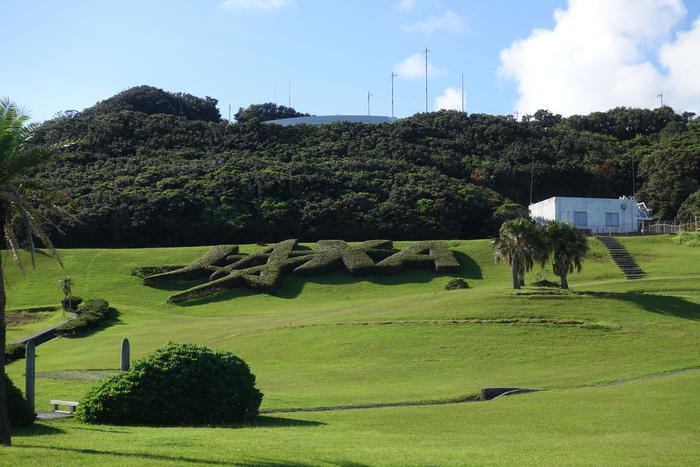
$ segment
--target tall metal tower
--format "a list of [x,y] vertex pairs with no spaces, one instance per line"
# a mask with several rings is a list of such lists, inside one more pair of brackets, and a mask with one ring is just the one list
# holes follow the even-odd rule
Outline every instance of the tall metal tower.
[[398,76],[397,74],[392,71],[391,76],[391,117],[394,117],[394,78]]
[[370,100],[371,96],[373,96],[370,91],[368,91],[367,96],[367,107],[368,117],[370,114]]
[[425,52],[425,111],[427,114],[428,110],[428,54],[430,51],[426,45]]
[[462,71],[461,76],[461,111],[464,112],[464,74]]
[[662,108],[664,104],[663,103],[663,92],[661,91],[656,97],[660,99],[660,105]]

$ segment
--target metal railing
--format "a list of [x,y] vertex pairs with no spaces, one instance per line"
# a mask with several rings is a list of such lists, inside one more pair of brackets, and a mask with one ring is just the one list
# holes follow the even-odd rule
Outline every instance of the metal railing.
[[693,232],[696,231],[700,231],[700,219],[695,218],[695,221],[687,223],[680,223],[668,221],[657,221],[656,223],[650,224],[646,227],[648,233],[658,234],[675,233],[683,231]]

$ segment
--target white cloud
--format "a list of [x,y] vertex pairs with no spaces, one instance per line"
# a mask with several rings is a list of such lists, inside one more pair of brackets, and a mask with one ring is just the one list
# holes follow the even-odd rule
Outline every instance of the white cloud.
[[441,32],[459,34],[463,34],[469,31],[465,20],[458,14],[451,10],[447,10],[440,16],[430,16],[425,20],[409,25],[402,26],[402,29],[409,32],[416,32],[428,34],[432,34],[436,32]]
[[461,90],[452,87],[448,87],[441,96],[435,97],[435,110],[440,110],[444,109],[449,110],[461,110],[462,106],[462,101]]
[[[425,58],[423,54],[419,53],[415,53],[396,65],[394,65],[394,71],[398,74],[400,79],[417,79],[425,77]],[[434,77],[442,75],[446,72],[445,71],[434,66],[428,61],[428,77]]]
[[223,9],[236,9],[259,10],[275,10],[294,5],[294,0],[225,0],[218,6]]
[[401,0],[394,4],[394,8],[400,9],[405,11],[409,11],[414,10],[417,4],[417,0]]
[[687,104],[678,110],[691,110],[700,114],[700,83],[698,79],[700,75],[700,17],[694,21],[691,30],[678,33],[675,40],[662,46],[659,53],[659,62],[669,70],[663,85],[665,101],[670,103],[683,102]]
[[[679,110],[700,110],[700,81],[692,78],[700,73],[700,21],[695,22],[691,31],[680,33],[674,38],[669,37],[672,29],[687,13],[681,0],[568,0],[568,9],[554,11],[555,26],[552,30],[535,28],[528,38],[513,42],[508,48],[501,51],[501,74],[518,82],[519,98],[516,109],[530,113],[542,108],[567,115],[605,110],[618,106],[658,107],[657,94],[663,89],[665,102]],[[656,56],[661,64],[668,69],[667,73],[648,59],[648,55]]]

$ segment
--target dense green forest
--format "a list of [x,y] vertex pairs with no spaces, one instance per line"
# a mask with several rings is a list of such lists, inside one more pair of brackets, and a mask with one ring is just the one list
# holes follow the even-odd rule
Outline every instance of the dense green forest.
[[387,124],[334,123],[323,125],[279,126],[262,121],[297,114],[295,110],[266,104],[239,110],[240,121],[233,123],[221,119],[216,100],[142,86],[123,92],[81,112],[67,111],[40,126],[35,142],[56,149],[56,159],[30,176],[63,190],[74,199],[78,224],[59,222],[53,227],[58,246],[68,247],[166,246],[266,241],[295,238],[305,241],[333,238],[349,240],[389,239],[470,238],[494,235],[501,223],[530,200],[530,173],[534,170],[533,201],[556,195],[610,197],[632,194],[634,169],[637,197],[647,202],[661,218],[698,215],[700,168],[700,120],[688,113],[678,115],[669,106],[652,110],[625,108],[565,118],[543,110],[522,118],[446,111],[423,113]]

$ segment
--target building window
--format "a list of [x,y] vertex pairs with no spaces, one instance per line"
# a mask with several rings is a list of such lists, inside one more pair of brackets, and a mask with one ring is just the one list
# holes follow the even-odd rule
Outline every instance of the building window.
[[611,212],[606,212],[605,215],[605,222],[606,226],[611,227],[619,227],[620,224],[619,213]]
[[581,228],[587,228],[588,226],[587,213],[586,211],[574,211],[573,214],[573,222],[576,227]]

